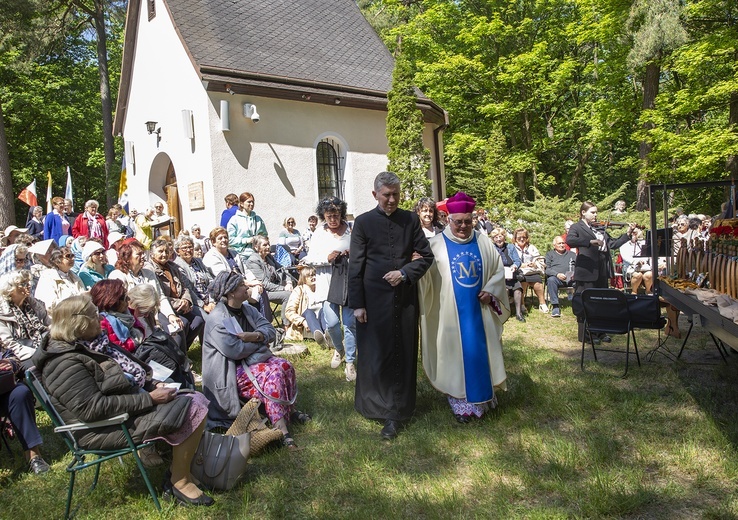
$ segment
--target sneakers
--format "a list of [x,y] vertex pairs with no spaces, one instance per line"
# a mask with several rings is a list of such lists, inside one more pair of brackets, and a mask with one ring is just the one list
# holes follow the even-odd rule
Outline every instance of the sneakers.
[[561,317],[561,311],[559,307],[557,306],[555,307],[553,307],[551,311],[551,317]]
[[43,460],[41,456],[35,456],[29,463],[30,471],[36,475],[41,475],[46,473],[51,469],[47,462]]
[[355,366],[353,363],[348,363],[347,361],[346,365],[345,370],[346,381],[349,382],[355,381],[357,377]]
[[548,313],[549,311],[548,305],[544,303],[539,305],[539,310],[543,313]]
[[321,346],[325,345],[325,337],[322,331],[318,330],[317,330],[313,332],[313,337],[317,344]]
[[331,361],[330,366],[333,370],[339,367],[343,359],[343,354],[337,351],[335,349]]

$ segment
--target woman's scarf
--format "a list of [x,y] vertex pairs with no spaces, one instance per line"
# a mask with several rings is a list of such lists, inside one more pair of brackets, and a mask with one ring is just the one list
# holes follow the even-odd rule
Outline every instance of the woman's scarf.
[[42,335],[49,329],[41,321],[34,311],[29,299],[25,299],[27,300],[19,307],[12,302],[9,302],[9,307],[17,323],[17,330],[16,334],[18,338],[31,339],[33,344],[33,348],[38,348],[41,344]]
[[100,316],[105,318],[110,325],[117,337],[123,342],[131,338],[137,346],[144,340],[143,326],[131,313],[122,313],[111,311],[109,312],[100,312]]
[[147,376],[146,369],[139,363],[130,357],[121,349],[110,343],[107,335],[103,332],[99,337],[85,345],[90,350],[101,353],[110,357],[119,364],[126,376],[131,380],[133,385],[143,388],[146,382]]
[[86,211],[84,214],[85,218],[88,220],[89,238],[103,238],[102,229],[101,225],[97,218]]
[[496,244],[493,244],[496,248],[501,257],[504,266],[507,267],[511,266],[514,263],[508,252],[507,245],[506,243],[501,247]]

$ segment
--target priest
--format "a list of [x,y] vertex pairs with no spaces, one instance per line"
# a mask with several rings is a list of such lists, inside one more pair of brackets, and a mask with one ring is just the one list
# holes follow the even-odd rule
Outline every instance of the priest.
[[393,440],[411,417],[415,409],[418,347],[418,326],[417,283],[434,260],[417,214],[398,208],[401,190],[400,179],[392,172],[382,172],[375,178],[373,195],[377,202],[377,207],[357,217],[351,234],[348,289],[348,305],[354,310],[358,356],[355,396],[355,409],[366,418],[385,422],[380,434],[384,440]]
[[474,198],[460,192],[447,200],[449,214],[448,225],[443,232],[429,240],[435,261],[420,281],[419,288],[422,357],[425,371],[432,385],[446,396],[456,420],[463,424],[480,417],[497,404],[496,392],[506,388],[506,374],[503,361],[501,341],[503,325],[510,315],[503,263],[488,237],[474,229],[472,217],[475,206]]

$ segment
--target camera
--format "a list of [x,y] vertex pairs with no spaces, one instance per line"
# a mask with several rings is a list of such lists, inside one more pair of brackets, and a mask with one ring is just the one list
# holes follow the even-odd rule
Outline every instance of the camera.
[[249,103],[245,103],[243,107],[243,111],[244,117],[250,118],[254,123],[258,123],[260,120],[260,116],[257,111],[256,105]]

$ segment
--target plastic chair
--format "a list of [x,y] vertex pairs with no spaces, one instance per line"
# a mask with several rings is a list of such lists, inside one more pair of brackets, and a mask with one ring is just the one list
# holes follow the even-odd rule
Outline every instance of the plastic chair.
[[[70,475],[64,519],[70,518],[71,507],[76,473],[90,467],[95,467],[95,474],[93,482],[87,493],[94,491],[98,481],[101,464],[108,460],[120,457],[127,454],[132,454],[157,509],[161,509],[157,494],[139,457],[137,451],[153,444],[153,442],[142,443],[137,445],[133,440],[125,423],[130,416],[126,413],[99,422],[65,424],[53,404],[40,379],[40,374],[36,368],[32,367],[25,374],[26,381],[38,402],[49,416],[54,427],[54,432],[60,435],[73,455],[73,460],[68,464],[66,469]],[[96,428],[117,426],[121,428],[126,439],[128,446],[118,449],[85,449],[80,446],[74,436],[74,432],[80,432]],[[88,462],[84,459],[89,455],[95,455],[95,459]]]
[[629,368],[630,346],[630,340],[632,336],[635,354],[639,367],[640,362],[635,335],[631,323],[631,316],[626,295],[617,289],[606,289],[590,288],[581,292],[582,308],[584,319],[584,334],[582,340],[581,369],[584,369],[585,346],[588,336],[593,352],[594,360],[597,361],[597,349],[595,348],[592,333],[612,335],[625,334],[627,338],[626,351],[615,349],[599,348],[600,351],[623,353],[626,355],[626,362],[625,371],[622,377],[626,376]]

